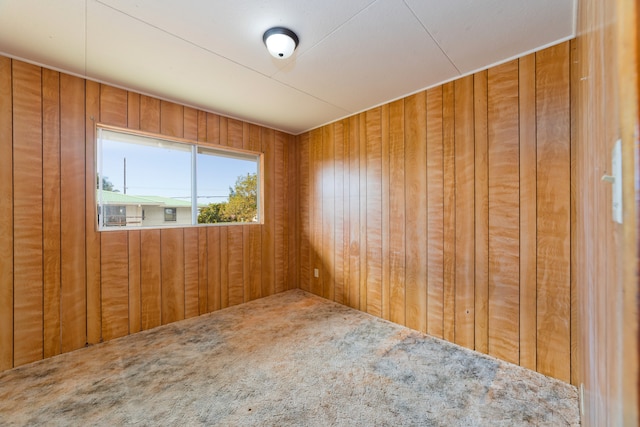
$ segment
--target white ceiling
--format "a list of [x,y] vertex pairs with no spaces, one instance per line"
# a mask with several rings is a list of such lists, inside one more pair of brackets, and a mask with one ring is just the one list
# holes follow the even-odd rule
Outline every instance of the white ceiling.
[[[576,0],[45,0],[0,0],[0,53],[84,77],[296,134],[319,126],[574,36]],[[286,60],[276,60],[269,55],[262,42],[263,32],[274,26],[285,26],[298,33],[300,44],[294,55]]]

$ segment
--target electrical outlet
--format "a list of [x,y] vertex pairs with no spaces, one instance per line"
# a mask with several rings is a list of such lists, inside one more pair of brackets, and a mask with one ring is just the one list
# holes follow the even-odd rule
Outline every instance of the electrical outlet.
[[319,270],[318,268],[314,268],[314,276],[315,278],[319,278]]

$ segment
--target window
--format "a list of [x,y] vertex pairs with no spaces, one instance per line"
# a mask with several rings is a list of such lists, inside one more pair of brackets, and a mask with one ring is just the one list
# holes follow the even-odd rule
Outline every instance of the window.
[[165,208],[164,211],[164,221],[167,222],[171,221],[175,222],[177,217],[177,208]]
[[260,154],[235,149],[206,147],[185,141],[122,130],[98,125],[97,151],[97,207],[99,230],[196,225],[201,224],[255,222],[261,221],[259,205]]

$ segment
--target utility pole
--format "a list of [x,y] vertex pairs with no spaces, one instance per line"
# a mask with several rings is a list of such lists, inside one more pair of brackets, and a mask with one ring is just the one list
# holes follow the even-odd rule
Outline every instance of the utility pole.
[[124,169],[124,183],[123,188],[124,194],[127,194],[127,187],[126,174],[127,170],[126,165],[126,158],[127,157],[123,158],[124,164],[123,171]]

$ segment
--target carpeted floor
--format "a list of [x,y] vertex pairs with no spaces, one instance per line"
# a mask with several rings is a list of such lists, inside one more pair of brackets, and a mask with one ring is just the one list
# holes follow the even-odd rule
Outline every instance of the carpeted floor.
[[0,374],[0,425],[140,425],[303,426],[570,426],[579,425],[577,391],[574,387],[513,365],[476,353],[300,291],[291,291],[119,339],[11,370]]

